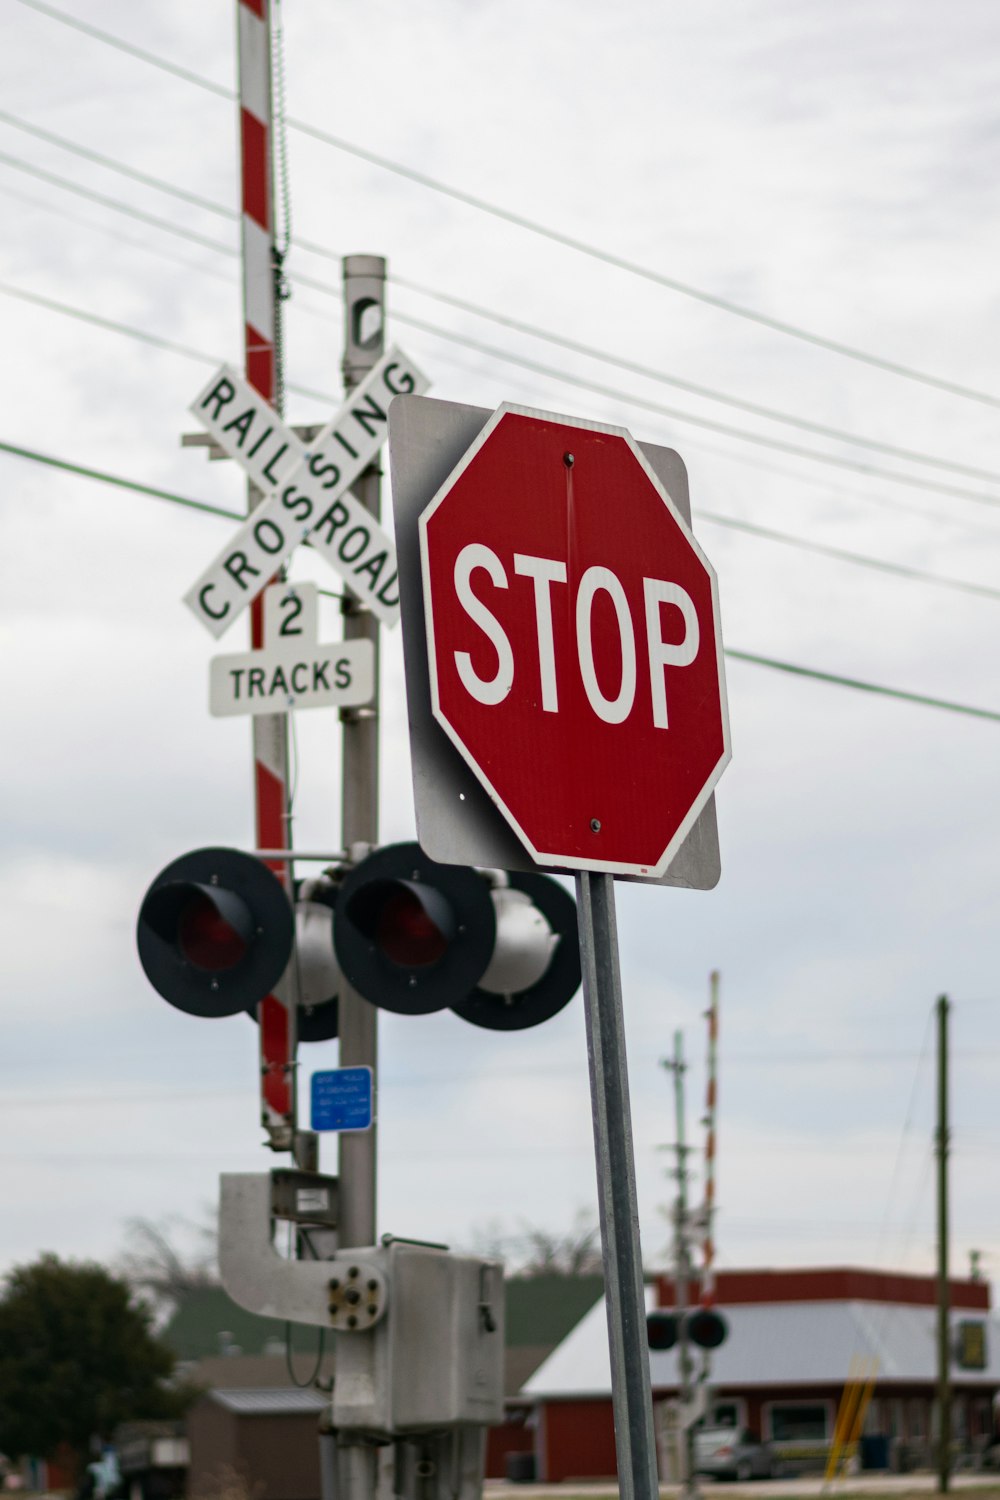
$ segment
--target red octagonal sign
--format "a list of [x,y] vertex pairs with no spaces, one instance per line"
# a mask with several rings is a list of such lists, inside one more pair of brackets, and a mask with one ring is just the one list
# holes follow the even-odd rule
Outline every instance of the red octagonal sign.
[[655,877],[665,872],[728,762],[730,751],[715,574],[677,509],[627,431],[506,406],[499,408],[419,519],[433,714],[536,860],[543,865]]

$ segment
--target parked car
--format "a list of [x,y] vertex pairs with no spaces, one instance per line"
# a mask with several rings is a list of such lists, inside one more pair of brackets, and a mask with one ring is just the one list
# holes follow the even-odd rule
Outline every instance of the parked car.
[[695,1471],[702,1475],[736,1480],[744,1482],[757,1478],[770,1478],[777,1474],[779,1466],[771,1446],[743,1428],[729,1427],[714,1427],[695,1430],[693,1442]]

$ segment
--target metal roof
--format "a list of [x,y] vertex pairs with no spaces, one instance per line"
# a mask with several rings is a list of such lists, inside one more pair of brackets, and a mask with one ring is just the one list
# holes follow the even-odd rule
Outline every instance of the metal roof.
[[271,1388],[267,1389],[217,1389],[207,1393],[207,1398],[238,1415],[283,1415],[303,1413],[318,1413],[329,1405],[330,1397],[311,1389],[292,1389]]
[[[859,1356],[878,1359],[878,1379],[926,1384],[936,1380],[936,1310],[932,1307],[857,1301],[744,1304],[720,1309],[729,1326],[727,1341],[711,1355],[711,1383],[718,1388],[840,1384],[852,1377],[852,1360]],[[537,1398],[610,1394],[611,1390],[605,1303],[603,1297],[524,1385],[522,1395]],[[952,1369],[955,1382],[992,1389],[1000,1383],[1000,1324],[989,1315],[959,1309],[952,1314],[952,1327],[963,1321],[987,1322],[987,1368],[983,1371]],[[653,1389],[678,1387],[677,1349],[649,1353]]]

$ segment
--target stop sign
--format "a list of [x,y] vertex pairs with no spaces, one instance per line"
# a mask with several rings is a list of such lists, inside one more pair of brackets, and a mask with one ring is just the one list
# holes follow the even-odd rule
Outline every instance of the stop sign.
[[534,858],[543,865],[655,877],[666,870],[724,769],[730,754],[715,573],[628,432],[504,405],[496,412],[420,517],[419,532],[433,714]]

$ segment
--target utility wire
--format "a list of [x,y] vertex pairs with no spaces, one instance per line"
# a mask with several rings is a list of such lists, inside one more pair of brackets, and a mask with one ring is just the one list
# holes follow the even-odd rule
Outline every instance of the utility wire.
[[[1000,498],[955,486],[949,486],[787,442],[631,395],[468,337],[398,311],[395,320],[437,337],[573,386],[750,443],[830,465],[959,498],[995,506],[1000,504]],[[240,251],[138,210],[1,153],[0,161],[124,214],[235,258]],[[864,438],[842,433],[843,440],[871,447],[884,447],[916,461],[964,472],[967,467],[909,450],[892,448]],[[297,283],[337,299],[339,290],[300,273],[292,279]],[[798,424],[798,419],[770,412],[772,419]],[[727,401],[727,397],[715,392],[712,399]],[[289,383],[288,390],[304,390]],[[594,351],[595,358],[605,358],[599,351]],[[993,471],[968,470],[988,475]],[[662,378],[672,382],[672,378],[661,374]]]
[[238,275],[213,266],[187,259],[169,248],[123,233],[117,226],[113,227],[83,214],[76,213],[63,206],[22,191],[0,181],[0,194],[86,228],[92,232],[113,239],[116,246],[128,246],[167,261],[187,271],[221,280],[235,288],[240,284]]
[[[887,469],[758,434],[640,397],[461,335],[409,315],[396,312],[395,320],[452,343],[467,347],[498,360],[611,399],[754,444],[837,467],[993,507],[1000,505],[1000,497]],[[79,309],[3,284],[1,291],[68,315],[206,362],[213,358]],[[119,211],[169,228],[171,232],[219,250],[224,246],[116,204]],[[288,390],[324,401],[336,400],[328,393],[288,382]],[[295,280],[335,297],[336,291],[323,283],[299,276]],[[113,201],[74,186],[73,190],[111,206]],[[32,173],[54,181],[50,174],[40,174],[31,169]],[[17,162],[0,154],[0,161]]]
[[[699,518],[710,523],[788,545],[830,556],[857,565],[864,566],[892,574],[991,598],[1000,597],[1000,592],[985,586],[946,578],[902,565],[872,558],[845,550],[810,541],[732,518],[702,511]],[[493,313],[468,302],[396,277],[398,283],[478,315],[489,317],[500,323],[563,345],[578,352],[594,356],[650,376],[669,380],[673,379],[661,373],[588,347],[570,340],[563,340],[557,335],[546,333],[499,314]],[[235,211],[231,212],[206,200],[175,188],[161,180],[137,173],[119,163],[77,147],[72,143],[50,132],[39,130],[1,110],[0,120],[28,130],[44,139],[51,141],[114,169],[122,171],[149,185],[173,192],[197,204],[227,216],[236,217]],[[734,404],[741,405],[779,420],[787,420],[799,424],[799,419],[754,406],[750,403],[741,403],[738,398],[718,397],[718,399],[733,400]],[[803,421],[801,425],[855,442],[870,443],[866,439]],[[167,342],[155,340],[153,335],[143,336],[165,348],[209,361],[211,357]],[[881,444],[888,450],[924,462],[946,465],[947,461],[940,460]],[[114,331],[138,335],[139,331],[105,320],[98,320],[101,325]],[[307,278],[302,278],[304,283],[332,295],[339,295],[326,285]],[[74,311],[52,301],[38,298],[41,303],[53,310],[70,312]],[[711,397],[718,395],[680,380],[679,384],[687,386]],[[990,475],[990,471],[970,469],[966,472]],[[100,203],[108,204],[110,200],[99,198]],[[324,247],[310,246],[309,248],[319,251]],[[150,248],[140,242],[133,242],[144,248]],[[206,267],[197,267],[193,269],[208,271]],[[335,259],[334,252],[325,252]],[[52,205],[38,204],[46,209]],[[88,321],[95,315],[86,314]],[[75,185],[63,183],[71,188]]]
[[884,1220],[880,1233],[876,1258],[881,1261],[884,1238],[897,1191],[905,1148],[911,1133],[914,1115],[918,1097],[918,1089],[924,1064],[928,1056],[933,1027],[934,1011],[933,1006],[928,1013],[922,1046],[911,1086],[911,1091],[884,1206]]
[[[727,406],[800,430],[865,448],[914,463],[1000,483],[1000,473],[854,433],[736,396],[589,345],[416,281],[392,274],[389,279],[394,285],[521,334]],[[135,170],[128,165],[33,124],[9,112],[0,110],[0,121],[143,184],[234,221],[239,219],[237,210],[224,207],[161,178]],[[315,242],[298,239],[299,248],[339,264],[341,254]],[[339,298],[339,290],[300,273],[291,279],[300,284]],[[222,245],[199,238],[199,242],[223,250]],[[70,190],[81,192],[77,184],[64,183]]]
[[214,356],[141,329],[106,318],[81,308],[74,307],[43,295],[0,282],[0,294],[14,298],[139,341],[151,346],[191,359],[217,366],[223,363]]
[[210,213],[235,221],[240,218],[239,211],[203,197],[166,180],[134,168],[117,158],[112,158],[84,146],[78,142],[34,124],[6,110],[0,110],[0,122],[30,135],[141,184],[166,193]]
[[919,517],[926,520],[974,530],[995,540],[1000,534],[997,526],[984,519],[922,508],[904,500],[869,491],[863,492],[834,483],[827,475],[803,472],[744,453],[737,449],[725,447],[696,438],[685,438],[685,445],[728,462],[793,481],[798,485],[822,491],[823,497],[836,502],[842,499],[855,503],[859,501],[900,514]]
[[912,462],[988,480],[1000,481],[1000,472],[976,467],[864,436],[785,412],[723,392],[594,347],[471,302],[406,278],[391,275],[389,279],[396,285],[514,331],[643,377],[796,429],[856,445]]
[[72,474],[211,514],[241,522],[246,519],[245,514],[126,478],[0,440],[0,451],[30,461]]
[[[695,395],[779,423],[915,463],[1000,483],[1000,471],[980,468],[857,434],[743,399],[596,348],[522,321],[396,276],[389,276],[391,282],[533,338]],[[443,337],[459,338],[473,348],[485,349],[467,338],[419,321],[396,310],[393,317]],[[291,279],[315,290],[337,294],[325,284],[300,273]],[[692,414],[682,420],[697,420]],[[729,433],[743,430],[726,428]]]
[[[930,511],[878,494],[863,494],[831,486],[825,478],[797,472],[735,450],[688,438],[690,446],[737,464],[780,476],[811,487],[821,487],[832,496],[842,496],[854,502],[860,501],[903,514],[915,515],[924,519],[938,522],[946,519],[941,512]],[[148,241],[132,238],[84,216],[73,213],[64,207],[19,191],[8,184],[0,183],[0,193],[106,236],[113,236],[118,245],[125,244],[193,272],[220,280],[235,288],[239,283],[237,277],[209,265],[192,262]],[[983,531],[994,538],[997,534],[995,528],[963,516],[956,522],[963,527]],[[788,536],[781,539],[809,550],[820,545]],[[714,517],[699,511],[707,520],[736,527],[741,524],[729,518]],[[961,588],[971,592],[979,592],[979,586],[948,580],[948,586]],[[857,559],[881,567],[892,567],[854,554]],[[937,575],[919,575],[929,582],[943,582]],[[309,246],[301,240],[297,243],[303,248],[323,248]],[[340,295],[327,288],[329,295]],[[834,548],[830,555],[839,555]]]
[[1000,723],[1000,712],[959,704],[951,701],[886,687],[866,681],[804,667],[731,648],[725,648],[725,655],[737,660],[787,673],[900,700],[994,721]]
[[[975,707],[892,688],[845,676],[822,671],[727,647],[723,654],[736,660],[839,686],[847,687],[920,705],[994,721],[1000,722],[1000,712]],[[158,498],[243,521],[244,515],[179,496],[173,493],[42,454],[0,440],[0,451],[25,459],[38,462],[72,473]]]
[[[0,1109],[31,1109],[54,1106],[95,1108],[113,1105],[128,1107],[146,1103],[218,1102],[245,1097],[247,1090],[241,1084],[228,1087],[162,1087],[154,1090],[125,1086],[112,1091],[39,1093],[35,1090],[0,1093]],[[919,1056],[914,1049],[765,1052],[725,1052],[726,1068],[735,1063],[767,1066],[783,1064],[799,1067],[804,1064],[873,1063],[912,1061]],[[483,1080],[489,1083],[513,1082],[525,1076],[581,1078],[574,1065],[524,1065],[513,1071],[490,1069]],[[464,1086],[466,1080],[452,1071],[432,1072],[405,1072],[382,1079],[394,1089],[421,1086],[429,1084]],[[967,1048],[952,1051],[952,1057],[974,1060],[997,1058],[1000,1054],[996,1049]],[[998,1143],[984,1138],[962,1136],[962,1150],[971,1144],[984,1150]],[[802,1149],[815,1149],[813,1145],[805,1144]]]
[[[813,541],[739,519],[699,509],[699,520],[714,525],[892,575],[990,599],[1000,599],[1000,589],[932,573],[905,565]],[[61,313],[182,356],[215,366],[221,363],[218,356],[194,349],[78,308],[73,308],[41,295],[0,283],[0,293]],[[336,398],[329,394],[305,387],[292,385],[288,388],[314,398],[334,403]]]
[[488,356],[596,394],[750,443],[866,475],[889,479],[898,483],[994,507],[1000,504],[1000,496],[942,483],[806,447],[763,435],[668,406],[547,365],[543,363],[443,329],[424,320],[396,311],[393,319],[431,335],[475,350]]
[[562,245],[590,258],[751,322],[853,360],[923,385],[1000,409],[1000,397],[887,359],[725,299],[542,224],[371,151],[347,140],[290,117],[289,126],[323,143],[551,241]]
[[[800,325],[754,310],[577,238],[412,168],[305,122],[289,117],[287,126],[337,150],[585,256],[768,329],[928,387],[994,407],[1000,407],[1000,396],[934,375],[813,332]],[[27,7],[231,102],[236,92],[73,17],[39,0],[18,0]]]
[[0,162],[18,171],[77,195],[175,236],[228,256],[238,257],[240,253],[238,246],[229,245],[202,235],[197,232],[150,214],[66,179],[30,164],[16,157],[0,152]]
[[[0,282],[0,294],[24,301],[178,355],[217,367],[224,363],[218,356],[204,351],[200,351],[137,328],[133,325],[124,324],[38,294]],[[328,404],[337,404],[338,398],[329,392],[289,383],[287,388],[297,393]]]
[[85,22],[39,0],[19,0],[20,3],[33,10],[159,69],[228,101],[234,100],[237,96],[235,90],[215,83],[160,56],[147,51],[125,41],[121,38]]
[[900,577],[993,599],[1000,600],[1000,589],[963,580],[954,579],[829,545],[812,541],[757,524],[707,511],[699,508],[696,512],[699,524],[703,522],[835,559]]

